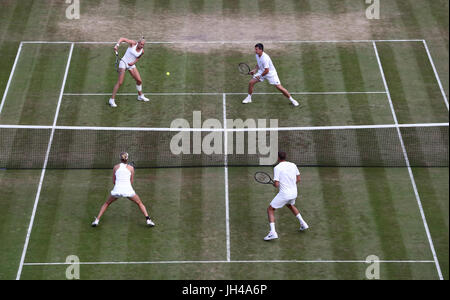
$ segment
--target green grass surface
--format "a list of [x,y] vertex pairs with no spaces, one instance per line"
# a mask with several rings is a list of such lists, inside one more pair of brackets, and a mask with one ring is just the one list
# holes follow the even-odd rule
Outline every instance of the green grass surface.
[[[385,92],[372,43],[276,43],[272,40],[426,39],[446,94],[448,90],[448,1],[382,1],[382,19],[366,21],[363,1],[184,1],[117,1],[112,6],[103,1],[83,2],[81,20],[65,20],[65,5],[57,2],[23,0],[0,2],[0,52],[3,70],[0,74],[0,91],[3,95],[20,42],[25,40],[68,41],[115,41],[119,36],[136,37],[134,22],[127,33],[108,22],[103,16],[116,16],[118,24],[131,18],[139,20],[149,41],[249,41],[235,44],[147,44],[145,56],[138,64],[145,93],[219,93],[215,95],[149,95],[150,103],[137,102],[135,94],[117,96],[118,109],[112,110],[106,103],[117,77],[111,44],[75,44],[64,93],[103,93],[107,95],[63,95],[56,125],[127,127],[169,127],[173,119],[184,118],[192,124],[192,111],[202,111],[202,120],[223,118],[222,93],[226,93],[226,118],[231,119],[278,119],[279,127],[393,124],[394,120],[386,94],[294,95],[302,104],[300,110],[290,106],[285,98],[266,82],[256,86],[255,93],[276,93],[272,95],[254,95],[252,105],[240,105],[246,93],[248,79],[237,72],[237,62],[255,63],[253,48],[255,40],[262,41],[273,60],[283,85],[291,92]],[[301,167],[302,177],[297,205],[311,227],[307,232],[299,232],[297,221],[286,207],[276,211],[279,240],[268,243],[262,241],[269,228],[265,209],[275,194],[273,187],[257,185],[252,176],[257,169],[271,172],[271,168],[228,167],[228,190],[225,184],[225,169],[218,168],[172,168],[138,169],[134,186],[158,226],[148,229],[136,205],[125,199],[118,200],[107,211],[98,228],[91,228],[90,224],[111,190],[111,170],[99,169],[73,170],[46,170],[20,279],[65,279],[66,265],[31,265],[27,263],[64,263],[68,255],[78,255],[82,262],[139,262],[135,264],[94,264],[81,266],[81,279],[365,279],[366,264],[359,262],[345,263],[319,261],[365,260],[368,255],[376,255],[383,260],[417,260],[426,262],[381,263],[381,279],[439,279],[426,232],[407,168],[351,168]],[[24,155],[35,153],[35,158],[20,163],[19,167],[36,169],[0,170],[0,220],[0,279],[16,279],[50,134],[10,132],[5,139],[4,130],[0,134],[0,160],[13,161],[14,149]],[[0,116],[0,124],[19,125],[52,125],[71,44],[24,44]],[[423,42],[376,43],[399,124],[449,122],[448,112]],[[449,169],[417,167],[412,170],[432,239],[444,278],[449,276]],[[61,139],[59,130],[49,158],[58,156],[58,147],[74,147],[81,137]],[[250,16],[272,25],[263,32],[255,32],[240,21]],[[136,93],[135,83],[127,73],[121,93]],[[159,151],[163,144],[156,140],[143,146],[137,143],[132,147],[152,147]],[[408,153],[412,154],[415,135],[405,140]],[[114,146],[99,158],[117,156]],[[227,262],[227,223],[229,227],[229,253],[231,262]],[[357,152],[364,148],[363,140],[357,140]],[[228,198],[229,222],[225,219]],[[434,143],[428,137],[423,143]],[[292,260],[317,262],[287,262]]]

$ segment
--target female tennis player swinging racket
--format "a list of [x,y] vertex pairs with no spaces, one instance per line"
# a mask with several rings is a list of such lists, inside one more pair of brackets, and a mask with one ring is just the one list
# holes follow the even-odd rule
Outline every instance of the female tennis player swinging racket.
[[137,100],[147,102],[149,101],[142,92],[142,80],[139,72],[136,67],[136,63],[137,63],[144,53],[145,40],[143,36],[139,41],[130,40],[125,38],[120,38],[117,43],[114,47],[114,51],[118,52],[118,48],[123,41],[129,44],[129,46],[124,56],[120,59],[118,80],[113,89],[112,95],[109,101],[110,107],[117,107],[115,102],[115,98],[116,94],[120,87],[123,83],[125,74],[125,70],[128,70],[136,82],[136,86],[138,93]]
[[92,224],[93,228],[94,227],[98,226],[100,219],[108,207],[115,201],[119,198],[125,197],[134,202],[138,205],[141,211],[145,216],[147,225],[151,226],[155,225],[150,218],[145,207],[142,202],[139,196],[135,192],[132,186],[133,181],[134,177],[134,168],[128,164],[128,153],[122,152],[120,155],[120,159],[121,163],[116,165],[113,170],[113,178],[114,188],[111,192],[110,196],[101,208],[99,213]]

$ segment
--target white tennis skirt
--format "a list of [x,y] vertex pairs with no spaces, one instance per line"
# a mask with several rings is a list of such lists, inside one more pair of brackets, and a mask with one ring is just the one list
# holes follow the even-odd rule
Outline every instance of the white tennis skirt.
[[115,186],[113,190],[111,192],[111,196],[118,198],[125,197],[125,198],[129,198],[135,196],[136,194],[132,187],[120,187]]

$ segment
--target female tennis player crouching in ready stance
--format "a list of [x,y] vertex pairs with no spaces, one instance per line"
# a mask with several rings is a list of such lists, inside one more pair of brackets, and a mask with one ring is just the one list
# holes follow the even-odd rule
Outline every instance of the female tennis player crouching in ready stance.
[[147,225],[151,226],[155,225],[149,217],[145,207],[139,197],[135,192],[132,187],[134,176],[134,170],[133,166],[128,165],[128,153],[122,152],[120,156],[121,163],[115,166],[113,170],[113,180],[114,188],[111,192],[111,194],[107,200],[103,205],[98,215],[92,224],[93,227],[99,226],[98,225],[101,217],[109,206],[112,203],[118,199],[118,198],[125,197],[136,203],[139,207],[141,211],[145,216]]
[[139,72],[136,67],[136,63],[137,63],[144,53],[144,49],[145,39],[142,37],[138,42],[124,38],[120,38],[116,45],[115,45],[114,49],[117,53],[119,45],[123,42],[130,44],[125,54],[121,59],[118,68],[118,80],[113,89],[112,95],[109,101],[110,107],[117,107],[115,101],[115,97],[120,87],[123,83],[125,74],[125,70],[128,70],[136,82],[136,86],[138,93],[137,101],[142,101],[147,102],[150,100],[144,96],[142,92],[142,80]]
[[307,224],[303,219],[298,209],[294,206],[297,195],[297,183],[300,182],[300,173],[296,165],[293,163],[286,161],[286,152],[278,152],[279,164],[274,169],[274,186],[279,189],[279,192],[270,204],[267,210],[270,227],[270,232],[264,239],[266,241],[279,238],[275,228],[275,219],[274,214],[275,210],[285,206],[289,208],[300,222],[300,231],[303,231],[309,228]]

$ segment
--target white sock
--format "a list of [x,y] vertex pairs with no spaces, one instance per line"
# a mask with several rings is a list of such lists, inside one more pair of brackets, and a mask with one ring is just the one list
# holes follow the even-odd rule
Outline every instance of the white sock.
[[250,94],[248,94],[248,97],[251,98],[253,96]]
[[137,91],[140,92],[142,91],[142,85],[136,85]]
[[290,101],[294,101],[296,100],[291,97],[293,96],[290,96],[289,99]]
[[270,223],[270,231],[272,232],[276,232],[275,227],[275,223]]
[[300,213],[296,215],[296,217],[299,221],[302,226],[303,222],[304,224],[305,222],[302,217]]

